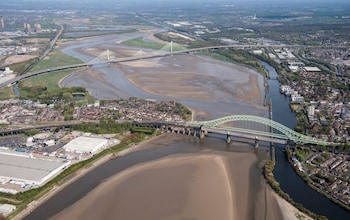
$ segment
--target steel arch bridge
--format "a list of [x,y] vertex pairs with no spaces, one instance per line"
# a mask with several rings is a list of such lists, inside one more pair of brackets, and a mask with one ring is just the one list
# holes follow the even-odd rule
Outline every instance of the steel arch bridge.
[[[311,144],[327,146],[330,145],[338,145],[338,143],[329,142],[324,140],[318,139],[308,136],[301,134],[291,129],[286,126],[274,121],[267,118],[257,116],[247,115],[235,115],[219,118],[214,120],[206,121],[200,121],[186,122],[186,126],[194,126],[203,128],[223,130],[226,131],[233,131],[237,132],[246,133],[262,136],[293,141],[298,144]],[[223,126],[220,125],[229,122],[234,122],[237,121],[246,121],[258,123],[268,126],[281,132],[281,134],[271,132],[267,132],[242,128]]]

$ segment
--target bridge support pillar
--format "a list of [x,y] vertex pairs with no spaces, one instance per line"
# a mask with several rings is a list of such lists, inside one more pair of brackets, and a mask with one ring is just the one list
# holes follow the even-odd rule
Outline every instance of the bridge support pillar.
[[229,132],[227,132],[226,144],[227,143],[228,145],[231,141],[231,137]]
[[205,131],[201,130],[200,131],[200,139],[203,139],[205,136]]
[[271,143],[271,150],[270,148],[271,154],[271,159],[274,163],[275,161],[275,150],[274,143]]
[[259,146],[258,140],[256,138],[255,143],[255,148],[258,148]]

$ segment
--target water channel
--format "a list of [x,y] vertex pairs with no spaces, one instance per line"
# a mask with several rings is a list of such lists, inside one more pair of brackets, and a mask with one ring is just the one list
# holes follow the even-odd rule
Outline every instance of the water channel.
[[[116,160],[111,160],[98,167],[68,186],[35,210],[28,216],[24,219],[46,219],[50,217],[76,202],[101,183],[105,179],[136,164],[161,158],[168,156],[168,155],[197,153],[207,149],[218,151],[234,151],[245,150],[240,148],[234,149],[228,149],[225,143],[225,137],[216,136],[210,138],[204,142],[188,141],[188,138],[178,142],[170,144],[165,144],[161,147],[153,149],[144,149],[129,154]],[[276,145],[276,166],[274,173],[276,179],[280,182],[281,188],[293,198],[297,202],[301,203],[305,207],[316,213],[324,215],[331,219],[349,219],[350,213],[332,202],[320,194],[308,187],[299,176],[297,176],[282,151],[283,146]],[[269,87],[269,91],[268,98],[271,98],[273,103],[273,119],[291,128],[296,125],[296,119],[289,107],[289,99],[280,94],[279,89],[279,84],[276,79],[277,73],[270,65],[263,63],[270,73],[272,79],[268,81]],[[226,114],[227,105],[219,105],[211,103],[186,101],[185,104],[197,107],[198,109],[202,108],[213,109],[213,115],[217,117],[222,114]],[[254,168],[253,173],[261,172]],[[70,51],[73,53],[77,52],[72,50]],[[223,108],[221,113],[220,107]],[[76,54],[78,58],[82,58]],[[260,155],[261,159],[264,156]]]
[[[290,195],[293,200],[301,204],[308,209],[318,214],[326,216],[329,219],[350,219],[350,212],[347,211],[334,203],[330,200],[309,187],[295,172],[292,168],[283,152],[282,153],[283,146],[277,145],[276,152],[276,166],[274,172],[275,177],[280,184],[282,190]],[[279,83],[277,80],[277,74],[274,68],[266,63],[263,63],[268,70],[271,78],[268,82],[269,86],[269,90],[268,99],[272,98],[273,108],[273,120],[292,128],[296,125],[297,121],[294,114],[289,107],[289,98],[283,95],[279,91]]]

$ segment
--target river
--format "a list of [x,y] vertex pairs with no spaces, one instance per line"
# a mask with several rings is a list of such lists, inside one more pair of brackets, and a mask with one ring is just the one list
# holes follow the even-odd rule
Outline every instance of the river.
[[[293,200],[301,204],[308,209],[318,214],[326,216],[329,220],[346,219],[350,219],[350,212],[347,211],[311,188],[298,176],[292,168],[287,159],[284,152],[282,152],[283,146],[276,144],[276,166],[273,172],[277,181],[279,182],[282,190],[290,195]],[[296,125],[297,121],[295,116],[289,106],[289,98],[279,92],[279,83],[277,80],[277,74],[274,68],[266,63],[263,63],[268,70],[271,78],[268,82],[269,86],[269,90],[268,99],[272,98],[273,108],[273,120],[292,128]]]
[[[188,136],[174,143],[168,144],[165,143],[160,147],[149,149],[143,149],[129,154],[116,160],[111,160],[99,166],[87,174],[65,188],[35,210],[28,216],[24,219],[46,219],[58,213],[64,209],[70,206],[80,199],[106,179],[117,173],[127,169],[137,164],[166,157],[170,155],[196,153],[206,151],[228,152],[251,151],[252,149],[248,147],[228,147],[225,143],[225,137],[221,136],[212,136],[204,142],[194,141],[189,141]],[[305,184],[301,178],[297,176],[286,159],[282,151],[283,146],[276,145],[276,167],[273,174],[280,183],[282,189],[286,192],[297,202],[302,204],[307,208],[316,213],[324,215],[331,219],[349,219],[350,213],[335,204],[328,199],[314,191]],[[267,64],[263,63],[269,72],[272,79],[268,81],[269,85],[269,91],[268,98],[271,98],[273,103],[273,119],[291,128],[295,126],[296,120],[294,115],[289,108],[289,99],[280,94],[279,89],[279,83],[275,78],[277,74],[275,70]],[[208,102],[185,100],[181,100],[185,104],[200,109],[206,109],[211,117],[218,117],[232,113],[232,104],[223,102]],[[137,89],[125,80],[122,75],[117,73],[124,91],[132,91],[137,97],[144,98],[151,98],[164,99],[164,98],[151,95]],[[251,171],[251,183],[253,189],[259,185],[258,177],[262,171],[255,165]],[[77,52],[77,47],[68,47],[62,51],[85,61],[90,58]],[[245,104],[237,104],[239,109],[238,113],[251,114],[255,112]],[[262,147],[258,152],[259,161],[263,160],[267,148]],[[113,72],[107,67],[97,67],[101,71]],[[79,46],[88,47],[86,40],[85,42]],[[93,39],[92,44],[98,41]]]

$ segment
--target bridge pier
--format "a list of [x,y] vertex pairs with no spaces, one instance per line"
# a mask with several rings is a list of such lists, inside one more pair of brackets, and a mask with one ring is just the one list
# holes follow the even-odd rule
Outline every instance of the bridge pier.
[[254,146],[256,150],[259,146],[258,139],[255,139],[255,146]]
[[227,132],[227,136],[226,141],[227,144],[230,144],[231,140],[231,137],[229,132]]
[[271,148],[270,146],[271,150],[270,148],[271,155],[271,159],[274,163],[275,161],[275,149],[273,141],[271,144]]
[[200,131],[200,139],[203,139],[205,136],[205,131],[201,130]]

